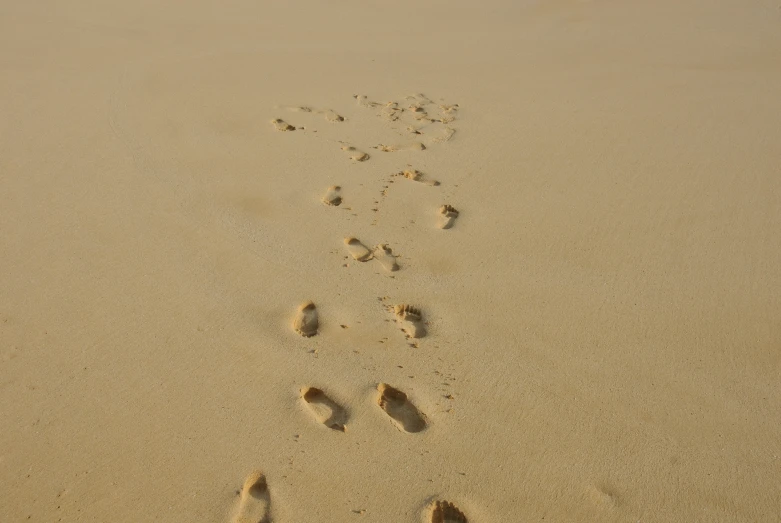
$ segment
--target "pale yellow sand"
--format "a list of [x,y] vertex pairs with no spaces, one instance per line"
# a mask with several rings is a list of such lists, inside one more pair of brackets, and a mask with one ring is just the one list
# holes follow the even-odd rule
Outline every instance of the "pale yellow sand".
[[[467,518],[468,522],[778,522],[781,500],[781,15],[777,0],[393,2],[17,1],[0,3],[0,521],[227,522],[234,517],[293,522],[410,522]],[[392,247],[401,269],[390,274],[379,262],[357,263],[344,248],[345,236]],[[426,337],[410,341],[399,328],[391,308],[407,303],[424,310]],[[303,338],[291,328],[297,306],[309,299],[318,305],[318,335]],[[377,403],[380,383],[404,393],[387,411]],[[439,229],[439,208],[447,203],[460,212],[451,229]],[[341,206],[322,205],[323,190],[336,184],[343,189]],[[437,186],[395,176],[408,168],[419,170]],[[301,396],[311,386],[328,396],[314,406]],[[342,432],[326,426],[335,411],[347,421]],[[294,128],[278,133],[277,118]]]

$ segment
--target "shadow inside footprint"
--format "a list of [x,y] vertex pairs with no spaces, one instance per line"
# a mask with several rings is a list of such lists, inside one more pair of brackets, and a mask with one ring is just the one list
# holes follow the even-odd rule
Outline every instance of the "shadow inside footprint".
[[382,383],[377,387],[380,394],[378,402],[379,406],[392,418],[397,426],[406,432],[415,433],[423,431],[427,425],[424,415],[409,401],[406,394],[399,390],[387,384]]
[[431,512],[430,523],[467,523],[467,518],[455,505],[447,501],[436,501],[431,508]]
[[249,475],[245,481],[240,496],[240,502],[237,514],[236,514],[231,523],[269,523],[270,511],[270,497],[265,477],[259,470]]
[[319,422],[334,430],[345,432],[345,425],[349,417],[347,411],[341,406],[325,394],[321,389],[310,387],[304,390],[302,396]]

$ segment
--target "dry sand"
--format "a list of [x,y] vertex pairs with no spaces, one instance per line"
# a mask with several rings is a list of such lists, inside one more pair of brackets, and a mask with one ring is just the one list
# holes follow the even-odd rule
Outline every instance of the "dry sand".
[[[8,1],[0,3],[0,521],[70,522],[373,522],[736,522],[780,521],[781,492],[781,12],[777,0],[316,2]],[[357,261],[344,238],[355,237],[370,253]]]

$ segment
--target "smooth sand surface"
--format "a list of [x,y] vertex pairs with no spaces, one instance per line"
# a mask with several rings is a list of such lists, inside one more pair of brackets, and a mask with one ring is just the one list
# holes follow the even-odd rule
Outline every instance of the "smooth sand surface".
[[[779,522],[781,500],[781,8],[771,0],[324,2],[0,1],[0,522],[393,522]],[[376,259],[358,263],[344,246],[345,237],[391,248],[401,270],[390,272]],[[407,338],[393,312],[403,303],[421,310],[423,338]],[[317,335],[303,337],[293,330],[298,306],[310,300],[317,305]],[[450,228],[440,229],[443,204],[459,211]],[[330,186],[341,186],[339,207],[322,204]]]

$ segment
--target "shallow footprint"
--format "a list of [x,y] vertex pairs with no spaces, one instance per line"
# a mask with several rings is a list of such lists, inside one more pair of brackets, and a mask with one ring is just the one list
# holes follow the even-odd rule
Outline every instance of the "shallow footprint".
[[331,109],[319,110],[318,113],[325,116],[326,120],[333,122],[342,122],[346,119]]
[[437,180],[432,180],[424,179],[424,175],[421,171],[414,169],[406,169],[396,174],[399,176],[401,176],[410,180],[426,184],[432,186],[439,186],[440,184]]
[[302,304],[298,309],[292,325],[295,332],[305,337],[310,337],[316,335],[317,333],[319,323],[317,310],[314,303],[309,301]]
[[307,106],[277,106],[285,109],[289,111],[295,112],[314,113],[324,115],[328,121],[337,122],[341,122],[346,119],[331,109],[317,110]]
[[382,383],[377,387],[380,394],[378,401],[379,406],[392,418],[397,426],[406,432],[413,433],[417,433],[423,431],[426,427],[426,422],[423,415],[408,399],[406,394],[399,390],[387,384]]
[[363,262],[368,261],[372,256],[371,251],[355,237],[346,237],[344,242],[349,253],[355,260]]
[[288,124],[288,123],[281,119],[275,119],[270,122],[275,126],[276,130],[284,132],[285,131],[294,131],[297,129],[292,125]]
[[341,186],[330,186],[321,200],[327,205],[334,206],[338,206],[342,203],[341,190]]
[[232,520],[232,523],[270,523],[270,497],[265,477],[260,471],[255,471],[247,477],[242,488],[238,510],[235,516]]
[[324,393],[321,389],[310,387],[303,390],[302,397],[314,414],[317,420],[332,429],[344,432],[348,416],[347,411]]
[[439,208],[439,220],[438,227],[442,229],[447,229],[451,228],[456,218],[458,217],[459,213],[455,208],[449,205],[444,205]]
[[436,501],[431,505],[430,523],[467,523],[468,521],[465,515],[453,504],[447,501]]
[[368,100],[368,97],[365,95],[352,95],[357,101],[358,104],[364,107],[371,108],[378,107],[382,105],[380,103]]
[[345,145],[340,148],[346,152],[351,160],[358,162],[363,162],[369,159],[370,155],[364,152],[359,150],[352,146],[348,145]]
[[375,148],[380,150],[384,152],[393,152],[413,150],[417,151],[421,151],[426,149],[425,145],[421,142],[414,142],[407,144],[396,145],[392,145],[378,144]]
[[410,305],[403,304],[394,306],[394,313],[397,321],[407,336],[411,338],[423,338],[426,334],[426,330],[422,320],[422,314],[420,310]]
[[376,246],[373,254],[374,258],[380,262],[386,270],[393,272],[398,270],[399,266],[396,260],[396,256],[392,252],[391,248],[385,244],[380,244]]

